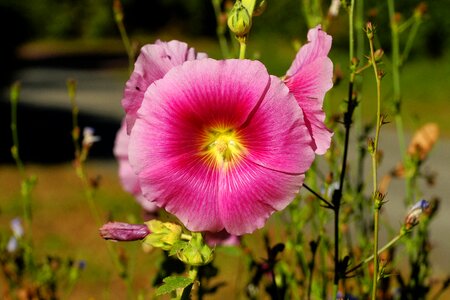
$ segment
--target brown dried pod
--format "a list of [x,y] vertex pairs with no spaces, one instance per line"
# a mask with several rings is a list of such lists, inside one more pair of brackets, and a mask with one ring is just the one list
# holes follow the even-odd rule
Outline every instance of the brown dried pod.
[[435,123],[427,123],[416,132],[412,139],[410,144],[408,148],[408,154],[412,156],[417,156],[420,160],[424,160],[427,156],[438,139],[439,135],[439,126]]

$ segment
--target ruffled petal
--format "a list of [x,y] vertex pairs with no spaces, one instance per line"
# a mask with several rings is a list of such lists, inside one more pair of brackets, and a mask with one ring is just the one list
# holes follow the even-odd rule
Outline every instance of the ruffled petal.
[[313,148],[317,154],[324,154],[329,147],[331,142],[332,132],[326,128],[324,123],[325,119],[325,115],[322,109],[324,95],[332,86],[332,79],[333,65],[331,61],[328,57],[321,57],[308,64],[303,66],[295,75],[285,80],[286,84],[291,92],[295,97],[297,101],[304,113],[306,124],[313,138]]
[[304,121],[302,112],[293,96],[283,82],[276,77],[271,76],[271,84],[264,98],[247,123],[239,132],[245,142],[247,150],[246,158],[264,167],[282,172],[299,174],[304,173],[308,170],[314,158],[314,152],[311,146],[312,140]]
[[296,74],[302,67],[311,63],[318,58],[325,57],[327,56],[331,48],[332,41],[332,37],[322,30],[320,24],[314,28],[309,30],[307,35],[308,43],[301,47],[296,56],[291,66],[286,73],[287,77],[290,77]]
[[119,168],[119,176],[123,189],[134,196],[139,204],[142,206],[145,211],[150,212],[155,212],[158,208],[154,203],[150,201],[143,197],[137,176],[132,169],[128,159],[128,153],[129,137],[126,131],[126,124],[124,120],[117,134],[113,151],[116,158],[118,162]]
[[240,235],[253,232],[255,229],[262,228],[271,214],[277,210],[284,209],[292,200],[298,192],[303,182],[304,178],[303,174],[295,175],[274,171],[253,163],[249,160],[244,159],[231,170],[228,172],[223,172],[220,180],[219,201],[219,211],[225,230],[231,234]]
[[129,134],[136,118],[136,113],[141,105],[145,92],[150,84],[157,80],[162,78],[173,67],[179,65],[188,60],[202,59],[208,56],[204,53],[196,53],[195,49],[189,48],[187,44],[179,41],[162,42],[158,40],[155,44],[146,45],[142,48],[139,56],[135,64],[134,70],[126,84],[122,105],[126,112],[127,130]]

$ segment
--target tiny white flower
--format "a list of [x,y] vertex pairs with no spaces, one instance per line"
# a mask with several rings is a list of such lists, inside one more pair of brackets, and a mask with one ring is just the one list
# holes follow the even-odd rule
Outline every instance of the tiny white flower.
[[11,236],[6,247],[7,252],[12,253],[16,251],[18,247],[18,243],[17,239],[13,236]]
[[92,144],[101,140],[100,136],[95,136],[94,133],[95,132],[94,128],[90,127],[85,127],[83,130],[83,140],[82,142],[83,146],[87,146],[88,147],[92,146]]

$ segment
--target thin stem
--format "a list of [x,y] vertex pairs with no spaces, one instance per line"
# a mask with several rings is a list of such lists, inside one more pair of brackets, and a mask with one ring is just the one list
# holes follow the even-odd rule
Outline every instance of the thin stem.
[[194,284],[197,279],[199,268],[198,266],[191,266],[190,269],[188,278],[192,279],[193,283],[188,285],[183,291],[180,298],[176,298],[182,300],[187,300],[191,299],[190,294],[192,290]]
[[124,24],[123,21],[124,16],[123,13],[121,2],[120,0],[115,0],[113,4],[113,8],[116,24],[119,30],[123,44],[127,53],[128,58],[129,72],[131,73],[133,70],[133,68],[135,60],[135,55],[129,38]]
[[240,38],[238,39],[239,41],[240,46],[239,59],[245,59],[246,47],[246,38],[244,37],[245,38]]
[[375,300],[376,296],[378,279],[378,271],[379,265],[377,253],[378,253],[379,227],[379,214],[382,203],[382,196],[378,191],[377,173],[378,169],[378,156],[377,158],[380,129],[382,124],[381,115],[381,75],[378,69],[373,42],[373,29],[368,26],[369,46],[370,46],[371,62],[373,67],[376,83],[377,104],[376,127],[375,137],[371,151],[372,163],[373,191],[374,211],[374,236],[373,257],[374,267],[372,291],[372,299]]
[[306,189],[310,192],[320,200],[325,203],[325,207],[333,209],[334,208],[332,203],[331,203],[322,196],[316,192],[314,190],[304,183],[303,186]]
[[32,229],[31,224],[32,220],[31,197],[31,192],[33,187],[35,183],[35,179],[27,177],[24,165],[21,159],[19,151],[18,121],[17,113],[20,91],[20,82],[16,82],[12,85],[10,94],[11,112],[11,123],[10,125],[13,143],[13,145],[11,148],[11,154],[15,162],[21,178],[21,190],[22,202],[23,214],[25,230],[26,234],[30,237],[32,236]]
[[338,291],[340,276],[340,264],[339,241],[340,230],[339,223],[339,219],[340,209],[344,186],[344,182],[346,173],[347,160],[349,144],[350,131],[353,113],[356,106],[353,94],[353,90],[355,75],[355,67],[353,66],[354,50],[355,46],[354,41],[354,27],[353,23],[354,17],[354,8],[355,0],[351,0],[348,10],[349,26],[349,63],[351,67],[351,71],[349,83],[347,110],[344,116],[345,136],[344,147],[344,151],[340,176],[339,187],[333,194],[332,202],[334,209],[334,277],[333,292],[334,298],[336,298]]
[[395,13],[394,0],[388,0],[388,7],[390,22],[391,34],[392,56],[392,72],[393,90],[393,94],[395,109],[395,120],[397,131],[398,142],[402,158],[405,154],[406,149],[405,144],[405,140],[403,130],[403,121],[401,115],[401,99],[400,76],[400,64],[401,66],[400,53],[399,28],[396,20],[395,19]]
[[[378,256],[379,255],[391,247],[405,235],[404,231],[396,236],[384,246],[378,250],[377,255]],[[350,274],[352,272],[356,270],[362,266],[368,263],[374,259],[374,255],[372,253],[372,255],[368,257],[364,260],[356,265],[352,268],[346,271],[346,274]]]
[[313,242],[315,243],[313,247],[311,247],[312,252],[312,256],[311,261],[309,268],[308,284],[307,289],[307,300],[310,300],[311,298],[311,294],[313,278],[313,275],[315,267],[315,260],[317,252],[318,245],[320,242],[320,235],[317,241],[318,242]]
[[416,36],[421,23],[421,20],[416,18],[417,17],[412,17],[414,18],[414,22],[412,27],[409,33],[408,38],[406,42],[404,50],[402,56],[401,54],[401,58],[400,67],[401,67],[408,57],[410,52],[412,49],[414,42]]
[[212,4],[214,9],[214,14],[215,12],[217,26],[216,30],[216,34],[218,39],[222,55],[225,59],[230,57],[230,52],[227,40],[225,36],[226,31],[226,27],[225,22],[222,21],[222,13],[220,5],[221,0],[212,0]]
[[[68,93],[72,108],[72,138],[75,150],[75,171],[80,180],[92,215],[97,227],[101,227],[102,223],[99,211],[95,203],[95,189],[89,181],[85,168],[85,164],[89,151],[89,146],[80,147],[80,130],[78,124],[78,115],[79,109],[76,100],[76,80],[68,80],[67,85]],[[112,260],[114,266],[119,273],[120,276],[124,281],[127,287],[127,292],[130,299],[134,299],[134,292],[133,292],[131,279],[120,260],[111,243],[106,243],[108,253]]]

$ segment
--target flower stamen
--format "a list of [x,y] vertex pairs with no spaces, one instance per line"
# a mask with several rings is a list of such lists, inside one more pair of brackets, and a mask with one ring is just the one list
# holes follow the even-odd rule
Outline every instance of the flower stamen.
[[235,130],[231,129],[208,129],[204,137],[204,141],[201,153],[204,155],[208,162],[213,164],[215,166],[222,167],[228,163],[235,162],[237,158],[241,156],[245,149],[241,142],[239,137]]

